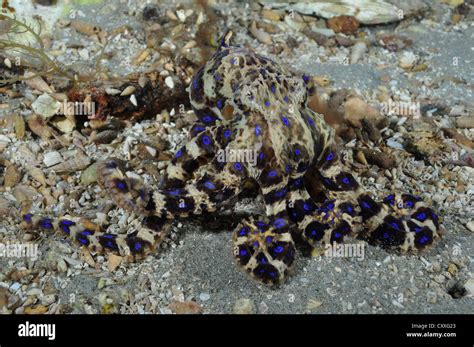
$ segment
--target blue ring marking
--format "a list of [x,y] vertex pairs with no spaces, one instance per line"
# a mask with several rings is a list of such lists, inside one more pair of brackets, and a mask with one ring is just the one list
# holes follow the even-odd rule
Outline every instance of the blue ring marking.
[[394,199],[395,195],[393,194],[391,194],[385,198],[384,201],[385,203],[389,203],[391,205],[395,204],[394,203]]
[[242,169],[242,167],[241,163],[237,162],[235,163],[234,164],[234,168],[239,171],[243,170]]
[[418,220],[422,222],[426,220],[426,214],[423,212],[419,213],[414,217]]
[[214,77],[216,81],[220,81],[221,79],[221,78],[220,74],[217,74],[217,72],[214,76]]
[[227,130],[224,131],[224,136],[225,138],[229,138],[232,134],[232,131],[227,129]]
[[178,158],[182,156],[183,155],[183,151],[181,149],[179,150],[175,153],[175,157]]
[[269,244],[273,241],[273,237],[271,236],[267,236],[265,240],[265,242]]
[[137,251],[138,251],[142,248],[142,244],[140,242],[136,242],[134,245],[134,249]]
[[245,236],[248,232],[248,227],[242,227],[239,232],[239,236]]
[[364,209],[369,209],[371,208],[370,204],[366,203],[368,202],[363,201],[362,202],[361,204]]
[[390,238],[390,237],[389,233],[385,232],[383,235],[384,238],[386,239]]
[[77,237],[77,240],[82,244],[87,245],[89,244],[89,240],[87,238]]
[[273,94],[275,94],[276,88],[275,84],[272,84],[271,86],[271,90]]
[[210,136],[203,136],[202,139],[202,143],[206,146],[210,145],[212,141],[211,140],[209,137]]
[[110,239],[112,239],[116,237],[116,235],[110,234],[103,234],[102,237]]
[[348,177],[344,177],[342,180],[343,183],[346,184],[350,184],[350,181]]
[[264,159],[264,152],[262,151],[259,155],[259,159],[262,160]]
[[334,152],[330,152],[327,156],[325,160],[327,161],[331,161],[334,157]]
[[40,226],[46,229],[51,229],[53,228],[52,221],[50,218],[45,218],[40,221]]
[[86,229],[82,231],[81,234],[84,235],[88,236],[93,234],[94,233],[90,230]]
[[204,116],[202,119],[205,123],[209,123],[213,121],[215,119],[212,116],[208,115]]
[[267,176],[271,178],[272,178],[277,176],[277,171],[275,170],[271,170],[268,174]]
[[301,150],[299,149],[295,149],[295,153],[298,157],[301,153]]
[[195,90],[198,89],[199,85],[199,79],[197,78],[196,77],[193,81],[193,87]]
[[304,74],[303,77],[304,82],[307,83],[308,83],[309,79],[309,76],[308,76]]
[[223,107],[223,102],[220,98],[217,102],[217,107],[220,109],[224,108]]
[[419,244],[423,245],[424,244],[429,241],[429,237],[425,236],[421,237],[419,240]]
[[288,163],[285,167],[286,174],[287,173],[289,173],[291,169],[291,167]]
[[117,246],[112,242],[114,241],[107,241],[105,245],[106,247],[110,248],[114,248]]
[[314,127],[315,125],[313,120],[308,116],[306,117],[309,124]]
[[268,107],[272,104],[269,103],[271,102],[267,100],[265,102],[265,106]]
[[283,246],[279,245],[280,246],[277,246],[274,250],[275,253],[281,253],[283,250]]
[[309,211],[311,211],[311,206],[309,204],[305,203],[303,205],[304,210]]
[[340,238],[342,236],[341,233],[337,232],[334,234],[335,238]]
[[198,133],[203,131],[206,129],[202,126],[196,126],[194,129],[195,132]]
[[25,214],[23,216],[23,220],[27,222],[31,222],[31,217],[34,215],[30,213]]
[[121,180],[117,180],[116,182],[116,186],[118,189],[123,191],[124,190],[128,187],[127,186],[125,182]]
[[260,125],[256,125],[255,128],[255,132],[257,136],[260,136],[262,132],[261,129]]
[[413,208],[414,205],[412,201],[408,201],[407,200],[406,205],[408,208]]
[[282,115],[281,119],[284,124],[284,125],[288,127],[289,125],[289,121],[287,117],[283,117]]
[[392,221],[391,226],[398,230],[401,230],[398,224],[399,223],[393,222]]
[[282,218],[281,218],[274,220],[274,226],[277,228],[281,228],[285,226],[286,225],[286,221]]
[[239,256],[242,257],[246,256],[247,255],[247,251],[243,249],[242,248],[239,252]]
[[289,100],[288,96],[286,96],[282,99],[287,103],[289,102]]
[[286,188],[282,188],[282,189],[275,192],[274,196],[278,198],[280,198],[284,196],[285,196],[285,195],[287,192]]
[[172,189],[168,190],[168,195],[176,196],[180,194],[181,193],[181,189],[177,188],[176,189]]
[[215,185],[210,181],[206,181],[204,184],[205,187],[212,190],[213,189],[215,189]]
[[70,233],[70,226],[75,225],[75,223],[69,220],[60,220],[59,224],[62,231],[68,234]]

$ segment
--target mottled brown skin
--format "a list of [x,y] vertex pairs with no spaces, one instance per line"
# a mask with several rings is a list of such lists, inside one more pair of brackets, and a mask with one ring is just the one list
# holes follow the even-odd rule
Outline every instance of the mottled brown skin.
[[[228,34],[215,54],[195,75],[189,88],[191,105],[199,119],[191,130],[191,139],[168,164],[166,178],[160,186],[149,189],[140,182],[126,177],[118,161],[111,159],[102,164],[99,169],[100,182],[118,206],[146,216],[143,230],[129,235],[115,235],[111,244],[109,234],[99,230],[83,235],[84,226],[78,221],[68,229],[73,238],[97,251],[109,251],[127,255],[132,259],[142,258],[155,249],[161,241],[173,218],[213,212],[241,191],[242,183],[250,178],[257,182],[266,206],[265,216],[245,218],[233,232],[234,255],[239,265],[256,279],[269,284],[280,284],[291,269],[295,256],[295,237],[311,247],[321,247],[342,242],[349,234],[390,250],[405,252],[424,249],[439,237],[438,216],[418,198],[408,194],[390,194],[379,203],[365,193],[353,175],[344,171],[336,152],[333,129],[317,114],[307,107],[308,98],[314,93],[314,87],[307,76],[295,74],[271,60],[246,49],[230,46]],[[322,203],[315,203],[306,190],[303,177],[309,169],[317,173],[313,179],[320,183],[325,198]],[[223,150],[250,151],[258,155],[256,162],[220,160],[219,152]],[[25,224],[41,227],[45,220],[35,217]],[[60,229],[63,221],[51,222],[51,229]]]

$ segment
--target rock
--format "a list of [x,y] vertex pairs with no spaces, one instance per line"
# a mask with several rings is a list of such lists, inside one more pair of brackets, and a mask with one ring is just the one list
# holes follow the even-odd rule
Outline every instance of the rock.
[[0,288],[0,309],[7,306],[9,300],[9,296],[10,296],[9,292],[7,288]]
[[45,118],[47,118],[51,117],[56,114],[59,108],[59,103],[47,93],[43,93],[45,94],[40,95],[32,104],[31,106],[34,112],[40,115]]
[[170,76],[169,76],[165,78],[165,84],[166,84],[168,88],[173,89],[175,84],[174,85],[174,81],[172,77]]
[[115,255],[116,254],[111,254],[108,259],[107,268],[108,266],[108,271],[112,272],[116,270],[117,268],[121,263],[123,259],[123,257]]
[[255,311],[255,306],[254,302],[250,299],[245,298],[241,298],[236,301],[234,305],[233,312],[236,314],[253,314]]
[[399,61],[399,64],[401,68],[406,69],[411,69],[415,64],[417,60],[417,57],[413,52],[409,51],[404,51]]
[[202,313],[203,309],[199,304],[193,301],[182,301],[184,302],[176,301],[172,301],[168,307],[173,313],[180,314],[197,314]]
[[359,40],[352,48],[351,53],[350,60],[349,60],[351,64],[354,64],[358,62],[367,49],[367,45],[364,42],[360,41]]
[[474,116],[461,116],[457,118],[456,122],[457,128],[466,128],[464,129],[474,128]]
[[210,299],[210,295],[207,293],[202,293],[200,294],[199,295],[199,299],[204,302],[204,301],[208,301]]
[[467,227],[469,231],[474,232],[474,220],[469,221],[466,225],[466,227]]
[[6,187],[13,187],[19,182],[21,178],[21,174],[19,170],[14,165],[10,165],[6,168],[5,172],[4,185]]
[[341,16],[336,16],[331,18],[327,20],[327,24],[328,28],[332,29],[335,33],[354,34],[357,30],[359,26],[359,22],[355,17],[351,16],[343,15],[339,15]]
[[468,295],[474,296],[474,278],[470,278],[469,281],[468,279],[464,285],[465,290],[466,289]]
[[27,307],[24,309],[24,313],[27,314],[43,314],[47,312],[48,310],[49,309],[45,306],[42,305],[38,305],[34,307]]
[[63,161],[63,159],[60,154],[60,153],[56,151],[52,151],[52,152],[45,153],[44,156],[43,162],[47,168],[48,167],[49,167],[57,164]]

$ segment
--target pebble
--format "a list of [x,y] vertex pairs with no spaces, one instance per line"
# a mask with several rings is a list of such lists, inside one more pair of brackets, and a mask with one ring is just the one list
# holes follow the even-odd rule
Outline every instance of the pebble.
[[456,124],[458,128],[468,129],[470,128],[474,128],[474,116],[461,116],[456,119]]
[[44,94],[40,95],[32,104],[31,106],[34,112],[40,115],[45,118],[48,118],[53,116],[57,112],[58,108],[58,102],[48,94],[44,93]]
[[468,293],[469,294],[473,296],[474,296],[474,278],[470,278],[469,281],[468,279],[464,285],[464,287]]
[[235,302],[233,312],[236,314],[253,314],[255,311],[255,307],[254,302],[250,299],[244,298],[240,298],[242,299],[239,299]]
[[389,138],[386,143],[387,143],[387,147],[388,146],[395,149],[404,150],[404,145],[398,142],[393,138]]
[[21,284],[18,282],[13,283],[10,287],[10,289],[13,293],[14,292],[21,288]]
[[350,64],[354,64],[358,62],[367,49],[367,47],[365,43],[360,41],[360,42],[355,43],[353,47],[352,48],[350,58]]
[[208,301],[210,299],[210,295],[207,293],[203,293],[199,294],[199,299],[202,301]]
[[164,81],[167,86],[171,89],[175,88],[174,87],[174,82],[172,77],[170,76],[169,76],[165,78],[165,81]]
[[469,231],[474,232],[474,220],[469,221],[466,225],[466,227],[467,227]]
[[49,167],[57,164],[63,161],[63,158],[61,157],[60,153],[56,151],[52,151],[45,154],[44,155],[43,163],[44,163],[46,167]]

